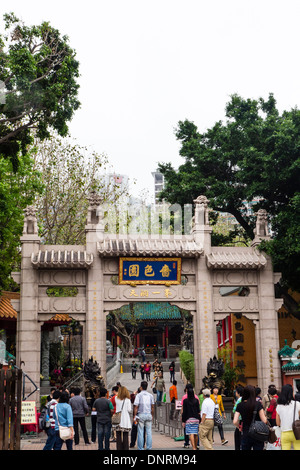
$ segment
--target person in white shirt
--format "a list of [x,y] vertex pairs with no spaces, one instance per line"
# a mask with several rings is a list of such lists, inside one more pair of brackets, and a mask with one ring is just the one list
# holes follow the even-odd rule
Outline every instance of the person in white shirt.
[[213,440],[214,418],[214,411],[216,406],[214,402],[210,397],[211,393],[209,389],[204,389],[202,392],[205,399],[202,404],[201,411],[201,421],[199,427],[199,435],[200,441],[203,446],[205,450],[213,450]]
[[296,440],[293,430],[292,426],[294,420],[300,420],[300,402],[294,400],[293,393],[293,389],[291,385],[284,385],[277,401],[276,414],[276,423],[281,429],[281,442],[282,450],[291,450],[292,444],[294,450],[300,450],[300,440]]
[[121,412],[121,419],[119,425],[117,425],[116,430],[117,450],[129,450],[129,433],[132,427],[131,423],[130,414],[132,406],[130,398],[130,394],[127,388],[123,386],[119,387],[117,396],[115,399],[116,409],[116,413]]
[[137,394],[134,402],[133,421],[135,424],[137,421],[138,429],[138,435],[137,442],[138,450],[144,450],[144,427],[146,431],[146,449],[148,450],[152,449],[152,421],[154,413],[154,400],[153,395],[147,392],[148,382],[142,380],[141,385],[141,392]]

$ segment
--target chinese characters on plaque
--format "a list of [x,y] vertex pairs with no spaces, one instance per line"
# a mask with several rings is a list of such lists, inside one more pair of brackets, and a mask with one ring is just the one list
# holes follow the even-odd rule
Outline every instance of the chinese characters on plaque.
[[165,284],[169,285],[174,284],[180,284],[181,278],[181,258],[120,258],[119,263],[119,284]]

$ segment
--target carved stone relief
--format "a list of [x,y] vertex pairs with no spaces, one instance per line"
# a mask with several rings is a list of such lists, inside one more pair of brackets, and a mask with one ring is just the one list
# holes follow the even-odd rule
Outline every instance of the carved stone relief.
[[42,270],[38,272],[38,282],[40,286],[78,286],[86,284],[86,271],[82,270],[52,270],[54,271],[48,270]]
[[259,304],[258,297],[256,296],[240,297],[236,296],[222,297],[214,295],[213,298],[213,312],[226,312],[230,313],[239,312],[259,312]]
[[85,297],[82,296],[78,297],[60,297],[62,298],[40,297],[39,300],[38,307],[38,311],[42,313],[44,312],[55,313],[64,313],[81,312],[85,312],[86,308],[86,302]]
[[195,286],[181,286],[183,285],[173,286],[157,285],[151,286],[147,285],[127,286],[109,286],[105,285],[104,290],[104,300],[119,300],[126,299],[129,301],[158,301],[174,299],[183,300],[195,300]]
[[213,285],[242,285],[240,286],[247,285],[257,285],[258,281],[257,271],[238,271],[240,270],[235,271],[223,270],[225,271],[218,270],[220,271],[214,271],[212,275],[212,281]]

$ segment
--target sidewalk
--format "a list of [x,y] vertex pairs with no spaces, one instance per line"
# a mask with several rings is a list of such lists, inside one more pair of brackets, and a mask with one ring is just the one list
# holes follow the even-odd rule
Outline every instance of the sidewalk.
[[[153,444],[152,446],[153,450],[183,450],[184,441],[176,441],[172,438],[163,434],[154,429],[152,431]],[[136,379],[132,379],[131,373],[119,373],[114,380],[113,383],[107,385],[110,392],[112,387],[118,382],[119,382],[131,392],[136,391],[142,380],[139,372],[138,374],[137,372]],[[228,444],[222,445],[217,427],[215,427],[214,436],[215,441],[214,446],[214,450],[234,450],[234,431],[224,429],[225,437],[228,441]],[[37,437],[21,440],[21,450],[42,450],[44,446],[46,439],[45,433],[42,433]],[[185,386],[180,376],[179,372],[175,372],[175,378],[177,382],[178,398],[180,399],[184,394],[184,388]],[[73,446],[73,450],[98,450],[98,444],[85,445],[81,436],[79,446]],[[165,372],[164,376],[166,387],[167,402],[170,402],[169,397],[169,387],[171,386],[169,372]],[[116,451],[116,443],[111,443],[109,450]],[[151,393],[152,375],[147,391]],[[63,450],[66,450],[66,446],[63,444]],[[204,449],[200,444],[200,450]],[[137,450],[136,446],[131,450]],[[191,445],[189,449],[191,450]]]
[[[118,381],[124,386],[131,392],[135,392],[140,385],[142,380],[141,375],[138,371],[136,375],[136,379],[132,379],[131,373],[127,372],[128,373],[120,373],[120,371],[112,383],[108,384],[109,391]],[[175,379],[177,383],[178,398],[184,396],[184,390],[185,386],[182,380],[178,371],[175,371]],[[164,371],[164,377],[166,388],[167,398],[167,402],[170,402],[169,397],[169,389],[172,384],[170,381],[170,376],[169,371]],[[153,373],[151,373],[151,379],[148,383],[147,391],[152,393],[151,386],[153,379]]]
[[[184,441],[174,441],[174,439],[157,432],[158,431],[153,430],[152,434],[153,442],[152,446],[153,450],[183,450]],[[21,450],[28,450],[32,451],[37,450],[42,450],[45,444],[46,438],[44,432],[43,435],[36,438],[28,439],[21,441]],[[231,431],[225,432],[225,436],[228,441],[228,444],[222,446],[220,439],[217,428],[215,428],[215,437],[214,450],[234,450],[234,433]],[[85,445],[81,437],[81,441],[78,446],[73,446],[73,450],[87,451],[98,450],[98,444],[92,444],[88,446]],[[116,444],[111,442],[110,449],[112,451],[116,451]],[[66,450],[66,446],[64,444],[62,450]],[[200,451],[204,449],[200,444]],[[131,450],[137,450],[136,446]],[[191,450],[191,445],[189,449]]]

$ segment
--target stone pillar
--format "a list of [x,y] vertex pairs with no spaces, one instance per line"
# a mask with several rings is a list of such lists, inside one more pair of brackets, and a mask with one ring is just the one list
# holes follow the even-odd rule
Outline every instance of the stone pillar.
[[280,348],[279,342],[278,317],[276,307],[274,287],[274,277],[271,259],[265,255],[268,261],[267,265],[259,273],[258,291],[259,299],[259,320],[256,327],[257,341],[257,359],[261,365],[258,368],[258,384],[265,393],[269,385],[273,383],[279,388],[281,385],[281,376],[280,361],[278,357],[278,352]]
[[[31,206],[24,210],[25,214],[23,235],[21,238],[22,249],[20,287],[20,309],[17,321],[17,343],[16,347],[17,353],[17,366],[22,368],[34,383],[39,387],[40,383],[40,364],[41,330],[40,325],[38,322],[38,283],[37,272],[33,267],[31,261],[31,256],[38,253],[40,244],[40,238],[38,237],[36,215],[35,208]],[[34,390],[31,383],[27,381],[25,384],[25,395]],[[39,398],[38,393],[31,396],[31,399],[38,401]]]
[[87,224],[85,228],[86,232],[86,251],[93,254],[94,260],[93,264],[87,272],[86,299],[86,317],[85,340],[85,352],[84,356],[88,359],[92,356],[95,361],[97,361],[101,369],[101,373],[106,383],[106,316],[103,306],[103,295],[104,291],[103,284],[103,271],[102,260],[99,256],[97,249],[97,242],[103,239],[104,232],[104,228],[101,222],[101,216],[99,215],[102,200],[97,194],[91,193],[89,200],[90,205],[88,211]]
[[41,334],[42,335],[41,350],[41,376],[42,374],[43,378],[41,381],[41,387],[49,387],[50,385],[49,376],[49,372],[50,350],[50,345],[49,332],[48,330],[44,330]]
[[[281,376],[280,361],[278,357],[279,345],[278,317],[275,296],[275,278],[273,270],[271,258],[264,253],[267,260],[266,266],[258,272],[258,278],[259,316],[259,320],[256,324],[256,341],[258,369],[258,384],[265,394],[269,385],[274,383],[277,387],[281,387]],[[257,217],[254,232],[255,237],[250,245],[253,247],[259,245],[262,240],[269,240],[270,236],[268,228],[268,217],[267,213],[264,209],[260,209],[256,214]]]
[[212,292],[212,284],[211,273],[208,269],[206,263],[205,255],[211,253],[211,234],[212,230],[209,225],[208,212],[208,199],[204,196],[199,196],[195,201],[195,212],[194,225],[192,230],[196,243],[203,248],[204,254],[197,259],[196,276],[196,284],[197,310],[194,315],[194,345],[195,367],[195,387],[198,394],[202,385],[202,379],[207,375],[207,363],[216,353],[216,333],[214,319]]

